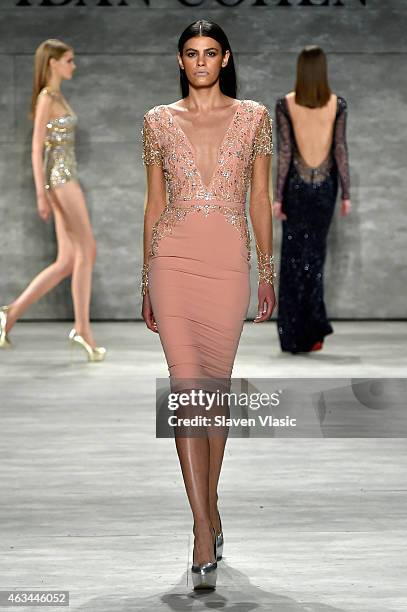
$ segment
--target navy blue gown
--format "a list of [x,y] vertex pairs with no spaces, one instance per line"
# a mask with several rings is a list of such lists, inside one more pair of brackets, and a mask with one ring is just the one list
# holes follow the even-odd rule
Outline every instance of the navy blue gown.
[[337,108],[331,150],[322,164],[314,169],[306,164],[298,149],[286,98],[277,99],[276,108],[278,162],[276,201],[282,202],[282,210],[288,217],[282,224],[282,243],[279,279],[278,316],[277,321],[281,350],[293,353],[308,352],[316,342],[322,341],[326,335],[333,333],[333,329],[327,317],[323,293],[323,271],[326,254],[327,237],[337,198],[339,179],[341,184],[342,199],[350,199],[349,163],[346,136],[347,104],[344,98],[337,96]]

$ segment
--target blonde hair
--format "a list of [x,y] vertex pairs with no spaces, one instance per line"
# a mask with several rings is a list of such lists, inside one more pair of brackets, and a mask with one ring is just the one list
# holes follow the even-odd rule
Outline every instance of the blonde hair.
[[59,60],[66,52],[72,50],[70,46],[57,39],[48,39],[40,44],[36,50],[35,54],[34,67],[33,90],[32,97],[30,117],[33,118],[35,114],[35,110],[38,96],[40,92],[46,85],[51,75],[50,72],[50,60],[53,59]]

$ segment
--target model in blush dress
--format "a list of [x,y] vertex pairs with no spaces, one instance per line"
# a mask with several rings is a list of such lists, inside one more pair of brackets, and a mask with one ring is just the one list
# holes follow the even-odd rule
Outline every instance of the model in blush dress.
[[[187,136],[170,107],[165,105],[156,106],[145,114],[143,132],[143,160],[145,165],[154,164],[162,166],[168,191],[168,203],[153,228],[147,274],[148,290],[155,319],[168,366],[171,382],[180,379],[230,379],[237,348],[250,302],[250,237],[245,208],[246,196],[250,184],[253,162],[258,155],[272,155],[272,122],[265,106],[252,100],[237,100],[233,116],[219,132],[219,141],[213,142],[212,155],[204,157],[201,149],[202,143],[191,135]],[[262,244],[260,238],[256,236],[259,273],[272,244]]]

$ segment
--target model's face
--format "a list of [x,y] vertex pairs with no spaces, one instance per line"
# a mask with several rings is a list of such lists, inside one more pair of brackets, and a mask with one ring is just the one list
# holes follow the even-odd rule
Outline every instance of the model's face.
[[178,61],[180,65],[185,71],[187,79],[192,86],[197,88],[211,86],[218,80],[221,68],[226,66],[229,60],[230,52],[226,51],[224,57],[222,54],[222,49],[220,44],[212,38],[203,36],[197,36],[189,39],[185,44],[183,50],[182,55],[178,54]]
[[73,74],[76,67],[74,60],[74,55],[73,51],[69,50],[63,54],[59,60],[53,59],[52,58],[50,62],[51,68],[57,76],[59,76],[62,80],[67,79],[67,80],[72,79]]

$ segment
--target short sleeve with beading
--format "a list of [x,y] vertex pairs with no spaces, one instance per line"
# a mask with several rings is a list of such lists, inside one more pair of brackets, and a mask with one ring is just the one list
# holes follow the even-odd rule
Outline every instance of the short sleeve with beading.
[[142,140],[143,145],[142,154],[142,158],[144,166],[153,165],[163,166],[163,157],[162,150],[158,141],[156,130],[157,130],[157,126],[153,127],[154,123],[154,113],[153,115],[154,108],[153,110],[145,114],[143,119]]
[[259,111],[260,117],[256,130],[253,145],[253,159],[261,155],[273,155],[272,123],[268,109],[264,105],[260,105]]

